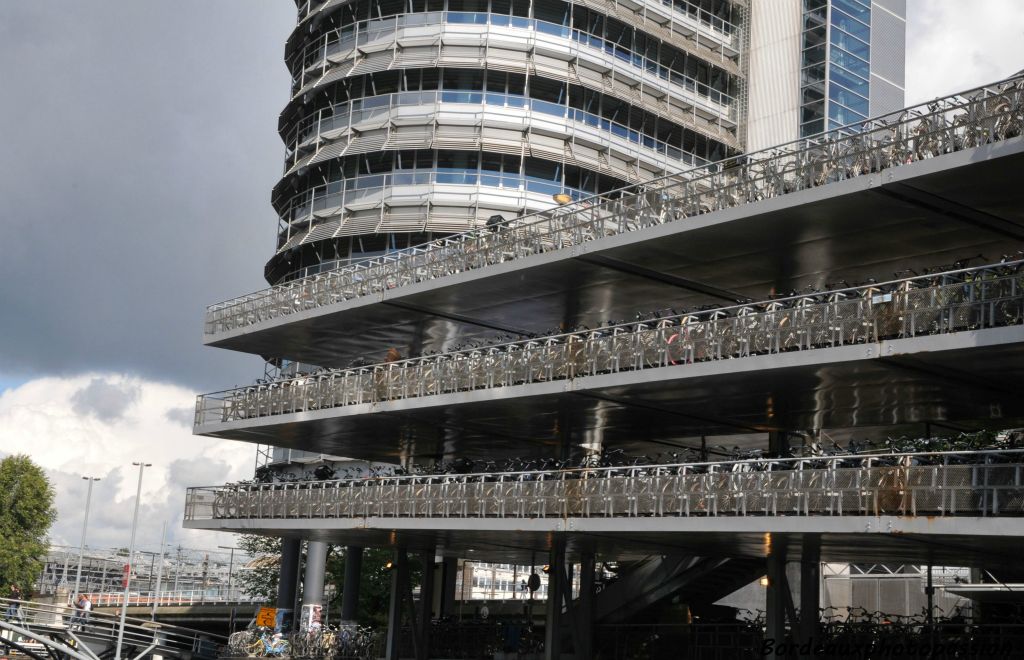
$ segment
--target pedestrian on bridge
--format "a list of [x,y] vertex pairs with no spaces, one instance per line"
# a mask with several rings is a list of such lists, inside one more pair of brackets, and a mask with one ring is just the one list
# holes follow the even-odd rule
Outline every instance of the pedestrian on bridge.
[[87,594],[80,594],[78,599],[75,604],[76,612],[72,618],[70,628],[73,630],[76,626],[80,630],[84,627],[88,620],[92,606],[91,600]]
[[21,602],[24,598],[24,594],[17,584],[12,584],[8,594],[9,603],[4,616],[4,621],[10,621],[12,618],[19,621],[24,624],[25,620],[21,610]]

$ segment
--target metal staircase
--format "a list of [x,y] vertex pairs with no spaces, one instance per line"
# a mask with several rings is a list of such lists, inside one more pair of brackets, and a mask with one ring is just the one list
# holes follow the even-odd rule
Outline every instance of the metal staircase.
[[652,606],[678,595],[687,603],[711,604],[765,574],[765,560],[757,558],[707,558],[684,555],[680,556],[652,556],[638,562],[623,572],[619,579],[602,590],[595,598],[595,622],[608,623],[624,623]]
[[[0,650],[7,646],[37,660],[46,660],[48,654],[54,657],[69,656],[79,660],[106,660],[114,656],[121,627],[118,616],[92,611],[85,620],[74,620],[75,609],[67,605],[52,605],[30,602],[20,602],[19,615],[7,620],[0,620]],[[141,660],[155,656],[184,660],[211,660],[219,655],[227,642],[226,637],[201,631],[139,618],[126,617],[123,631],[121,657]],[[0,598],[0,608],[5,612],[13,601]]]

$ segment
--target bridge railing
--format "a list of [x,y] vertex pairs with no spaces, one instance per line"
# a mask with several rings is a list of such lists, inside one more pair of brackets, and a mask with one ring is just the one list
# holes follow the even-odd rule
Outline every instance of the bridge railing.
[[1024,514],[1024,450],[990,450],[982,451],[830,456],[546,471],[410,476],[284,484],[255,484],[189,488],[184,520],[249,519],[425,518],[510,518],[736,516],[859,516],[896,515],[963,516],[1014,516]]
[[335,370],[199,396],[196,405],[195,427],[234,421],[355,405],[702,362],[822,348],[1020,324],[1024,321],[1024,262],[1011,262],[743,305],[522,341],[404,360],[357,369]]
[[709,213],[873,173],[973,147],[1013,138],[1024,133],[1024,75],[1014,77],[815,136],[673,175],[521,218],[489,230],[473,230],[370,260],[343,266],[207,307],[204,334],[210,336],[348,300],[517,259]]
[[[249,595],[238,589],[223,589],[213,590],[144,591],[132,592],[128,595],[128,606],[134,606],[175,606],[209,604],[228,604],[262,602],[263,599]],[[101,607],[120,606],[125,599],[125,593],[121,592],[88,593],[94,607]]]
[[[68,636],[73,633],[84,641],[114,644],[121,626],[118,616],[93,611],[83,618],[72,605],[55,605],[5,599],[0,599],[0,609],[6,611],[11,604],[17,602],[19,606],[19,613],[11,620],[16,624],[21,623],[33,632]],[[134,657],[141,650],[153,646],[153,652],[164,656],[214,658],[227,643],[227,637],[180,626],[166,624],[133,617],[126,617],[123,638],[124,649],[135,649],[128,657]]]

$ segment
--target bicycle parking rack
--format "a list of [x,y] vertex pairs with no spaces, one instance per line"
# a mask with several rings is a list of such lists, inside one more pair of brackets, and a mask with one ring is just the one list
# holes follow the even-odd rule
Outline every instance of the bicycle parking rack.
[[980,451],[836,456],[546,471],[416,476],[279,484],[254,484],[188,488],[184,520],[382,518],[475,518],[479,519],[820,516],[1018,516],[1024,514],[1024,450],[986,450]]
[[199,396],[196,405],[195,427],[199,432],[209,425],[308,411],[597,375],[874,342],[891,338],[907,338],[1018,325],[1024,321],[1024,262],[1016,261],[836,290],[666,317],[658,319],[404,360],[357,369],[335,370]]
[[1019,76],[926,103],[878,118],[727,161],[713,163],[676,175],[520,218],[492,230],[471,230],[378,258],[344,266],[207,307],[204,333],[208,342],[222,334],[309,310],[538,254],[578,246],[588,242],[793,193],[1020,136],[1024,130],[1024,76]]

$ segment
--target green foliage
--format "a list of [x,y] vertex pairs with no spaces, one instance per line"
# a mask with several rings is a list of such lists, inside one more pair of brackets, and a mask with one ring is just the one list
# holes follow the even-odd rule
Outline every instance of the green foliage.
[[239,535],[238,540],[238,547],[242,548],[248,555],[254,558],[255,567],[251,569],[237,572],[237,580],[240,585],[247,593],[261,598],[268,603],[276,603],[280,565],[281,543],[280,538],[251,535]]
[[[386,626],[391,584],[392,570],[387,567],[393,556],[392,549],[382,548],[365,548],[363,552],[359,590],[360,597],[357,613],[357,620],[359,624],[378,628]],[[330,602],[330,611],[340,613],[344,589],[345,555],[343,548],[339,547],[329,557],[327,568],[327,580],[336,586],[334,598]],[[414,558],[410,556],[410,577],[413,588],[420,583],[421,570]]]
[[[357,621],[362,625],[381,627],[386,624],[392,574],[387,563],[393,558],[391,549],[366,548],[363,553]],[[238,539],[238,545],[256,559],[256,567],[237,573],[237,581],[250,594],[262,597],[266,602],[275,603],[277,596],[277,589],[280,566],[281,540],[276,538],[242,534]],[[334,586],[334,595],[329,604],[331,619],[336,622],[341,610],[342,597],[344,589],[345,553],[343,546],[330,546],[327,559],[326,582]],[[418,585],[421,572],[413,557],[410,557],[410,572],[413,586]]]
[[0,587],[5,589],[12,584],[18,584],[25,590],[32,585],[42,568],[42,560],[48,548],[47,534],[56,518],[56,510],[54,506],[54,490],[43,470],[24,455],[14,455],[0,460],[0,542]]

